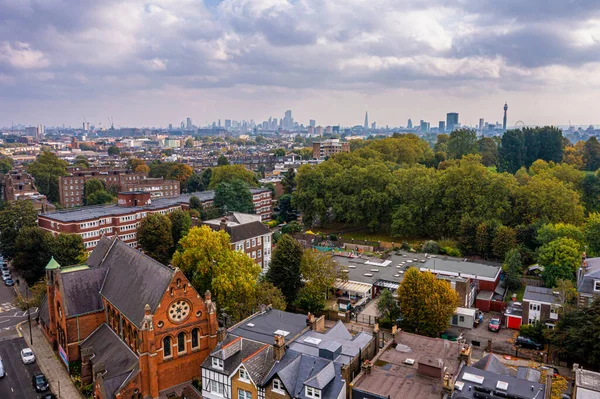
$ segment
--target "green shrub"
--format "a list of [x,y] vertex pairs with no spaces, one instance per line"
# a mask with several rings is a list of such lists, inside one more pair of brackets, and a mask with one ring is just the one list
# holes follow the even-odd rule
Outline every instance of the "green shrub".
[[427,241],[423,247],[423,252],[430,254],[439,254],[440,252],[440,247],[438,243],[430,240],[431,241]]
[[329,240],[333,241],[337,241],[338,238],[336,234],[330,234],[329,236]]
[[457,248],[447,247],[441,247],[440,249],[440,253],[443,254],[454,257],[461,257],[461,252]]
[[401,249],[406,251],[410,251],[412,248],[409,243],[405,242],[403,242],[401,246]]
[[279,224],[278,220],[272,220],[267,223],[267,224],[269,228],[273,228],[277,226]]
[[283,234],[291,234],[296,232],[300,232],[302,229],[300,225],[296,222],[292,222],[282,227],[281,232]]

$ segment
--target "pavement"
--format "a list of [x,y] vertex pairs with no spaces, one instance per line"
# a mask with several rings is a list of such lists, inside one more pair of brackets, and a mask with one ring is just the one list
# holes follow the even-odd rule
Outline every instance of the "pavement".
[[[52,392],[56,394],[59,399],[79,399],[83,398],[79,391],[75,387],[64,366],[60,361],[38,326],[34,325],[32,329],[33,341],[33,345],[30,346],[36,357],[36,361],[43,373],[44,373],[50,384]],[[18,326],[19,333],[21,333],[28,344],[30,339],[27,323],[24,323]]]
[[39,372],[40,369],[37,363],[26,365],[23,364],[20,357],[20,351],[24,348],[28,346],[23,338],[16,336],[17,337],[7,338],[0,341],[0,355],[6,373],[5,377],[0,380],[0,398],[23,399],[31,399],[39,397],[32,386],[32,378],[33,374]]

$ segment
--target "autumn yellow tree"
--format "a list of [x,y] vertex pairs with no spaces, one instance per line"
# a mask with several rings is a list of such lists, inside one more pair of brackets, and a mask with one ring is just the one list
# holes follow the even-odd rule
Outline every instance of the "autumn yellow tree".
[[429,272],[421,272],[415,268],[409,268],[406,272],[397,292],[402,316],[402,327],[407,331],[429,336],[436,337],[447,328],[458,304],[458,294],[451,287],[449,281],[437,279],[435,275]]
[[180,268],[190,279],[194,287],[202,293],[210,289],[218,306],[235,320],[239,320],[252,311],[246,304],[253,302],[257,294],[257,280],[261,269],[252,259],[245,254],[232,249],[229,235],[224,231],[214,231],[206,226],[192,228],[179,242],[181,248],[174,253],[173,260],[173,265]]

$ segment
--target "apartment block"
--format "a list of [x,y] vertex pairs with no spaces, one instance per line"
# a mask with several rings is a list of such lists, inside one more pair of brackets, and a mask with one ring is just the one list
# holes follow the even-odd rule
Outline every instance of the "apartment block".
[[313,158],[318,159],[329,157],[335,154],[344,152],[348,153],[350,150],[349,143],[345,142],[342,142],[338,139],[330,139],[318,142],[313,142]]

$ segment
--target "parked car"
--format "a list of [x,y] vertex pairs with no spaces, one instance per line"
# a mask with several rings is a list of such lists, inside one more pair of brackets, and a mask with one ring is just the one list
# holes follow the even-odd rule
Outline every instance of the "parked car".
[[31,364],[35,362],[35,356],[31,349],[29,348],[24,348],[21,352],[21,358],[24,364]]
[[541,365],[540,370],[547,370],[552,372],[554,377],[556,377],[560,375],[559,371],[556,367],[548,366],[542,366]]
[[526,337],[518,336],[515,341],[515,346],[526,348],[540,350],[544,348],[544,345],[537,342],[536,341]]
[[0,265],[0,269],[2,272],[7,271],[9,271],[8,265],[5,263],[4,263]]
[[44,392],[48,390],[49,388],[48,382],[44,374],[40,373],[35,373],[32,377],[32,382],[36,392]]
[[11,279],[12,281],[12,277],[10,273],[10,272],[7,274],[2,274],[2,277],[3,281],[4,281]]
[[5,372],[2,360],[2,358],[0,358],[0,378],[3,378],[5,376]]
[[51,392],[49,392],[44,394],[43,394],[38,397],[38,399],[57,399],[56,395]]
[[492,317],[488,325],[488,330],[494,332],[499,332],[501,328],[501,319],[499,316],[495,316],[493,317]]
[[14,282],[12,279],[9,279],[5,280],[5,285],[9,287],[14,286],[15,283]]

